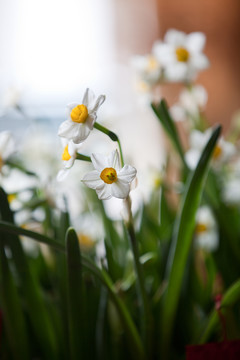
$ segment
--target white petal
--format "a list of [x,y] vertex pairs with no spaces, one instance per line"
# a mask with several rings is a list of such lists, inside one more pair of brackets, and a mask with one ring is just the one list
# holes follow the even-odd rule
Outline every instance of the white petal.
[[64,169],[62,169],[58,172],[57,177],[57,181],[63,181],[67,176],[68,175],[70,170],[66,168]]
[[195,169],[200,158],[201,152],[199,150],[193,149],[189,149],[185,154],[185,159],[189,168],[193,170]]
[[75,136],[76,136],[78,130],[77,129],[77,124],[70,120],[67,120],[62,123],[61,124],[58,131],[58,135],[66,138],[71,139]]
[[168,66],[173,63],[175,63],[175,49],[173,46],[166,44],[162,43],[158,43],[153,49],[153,53],[156,57],[160,63],[160,64],[164,66]]
[[128,183],[122,182],[119,178],[115,183],[111,184],[111,192],[112,196],[116,197],[117,198],[124,199],[128,196],[130,189],[130,185]]
[[82,144],[76,144],[72,141],[71,140],[68,144],[68,151],[71,156],[75,156],[77,151],[82,147]]
[[107,157],[101,154],[95,153],[94,152],[91,156],[91,160],[93,164],[94,168],[100,172],[105,168],[108,167],[107,158]]
[[75,144],[79,144],[85,140],[89,135],[91,130],[84,124],[78,124],[77,133],[72,139],[72,140]]
[[102,105],[105,100],[105,96],[104,95],[100,95],[97,99],[95,103],[95,104],[91,110],[93,112],[97,112],[98,108]]
[[101,180],[99,172],[100,171],[94,170],[85,175],[82,180],[83,183],[90,188],[95,189],[102,186],[102,184],[104,184],[105,183]]
[[111,167],[118,171],[120,168],[120,161],[119,154],[117,150],[112,151],[108,156],[107,159],[108,167]]
[[176,82],[185,80],[186,79],[188,67],[187,64],[178,62],[180,63],[171,64],[173,65],[167,67],[165,73],[165,75],[168,80]]
[[187,35],[186,44],[187,49],[191,51],[189,52],[201,52],[205,46],[206,38],[205,34],[201,32],[194,32]]
[[111,198],[112,197],[111,190],[111,185],[103,183],[103,184],[96,189],[96,193],[97,193],[99,199],[102,200],[107,200]]
[[93,104],[95,97],[95,93],[94,95],[93,91],[88,88],[87,88],[84,94],[82,102],[88,109],[88,110],[92,108],[92,104]]
[[208,68],[210,64],[208,59],[204,54],[198,53],[193,55],[192,56],[190,60],[190,64],[194,69],[199,70],[203,70]]
[[136,176],[137,170],[133,167],[129,165],[125,165],[118,173],[117,175],[119,180],[120,180],[125,183],[131,183]]
[[97,117],[95,113],[90,113],[92,114],[89,114],[86,121],[85,120],[85,125],[91,130],[93,129],[94,125],[95,122]]
[[169,44],[176,46],[186,45],[185,44],[187,36],[185,33],[174,29],[171,29],[167,31],[164,37],[164,41]]
[[67,110],[69,111],[69,115],[71,113],[72,109],[79,105],[79,103],[75,102],[71,103],[70,102],[67,106]]

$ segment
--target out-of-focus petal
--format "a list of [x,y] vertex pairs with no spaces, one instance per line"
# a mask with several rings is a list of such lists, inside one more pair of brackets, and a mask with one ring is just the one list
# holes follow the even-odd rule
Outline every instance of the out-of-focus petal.
[[203,70],[208,68],[210,64],[208,59],[204,54],[200,53],[191,55],[190,66],[194,67],[194,69],[199,70]]
[[57,181],[62,181],[66,178],[69,173],[70,169],[64,168],[66,169],[62,169],[58,172],[57,177]]
[[206,38],[205,34],[201,32],[194,32],[187,35],[186,40],[186,48],[192,52],[201,52],[205,46]]
[[164,41],[169,44],[176,46],[181,46],[185,44],[187,35],[183,32],[173,29],[169,29],[166,33],[164,37]]

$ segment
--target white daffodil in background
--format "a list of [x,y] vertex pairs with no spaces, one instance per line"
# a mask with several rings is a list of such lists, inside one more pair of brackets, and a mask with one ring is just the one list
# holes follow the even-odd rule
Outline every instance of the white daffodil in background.
[[72,142],[74,141],[67,141],[66,139],[62,139],[62,141],[64,148],[62,155],[63,167],[58,173],[57,178],[58,181],[61,181],[65,179],[74,163],[75,160],[77,156],[77,153],[79,149],[81,146],[81,144],[76,144]]
[[182,90],[179,96],[179,100],[176,104],[171,107],[170,111],[175,121],[182,121],[186,120],[189,116],[191,119],[198,119],[201,113],[204,109],[207,103],[208,97],[207,91],[202,85],[197,85],[190,88],[186,88]]
[[184,81],[189,82],[195,79],[198,72],[205,69],[209,66],[209,62],[206,56],[202,53],[205,43],[205,35],[200,32],[194,32],[189,34],[173,29],[171,29],[165,34],[164,41],[156,41],[152,50],[164,68],[164,72],[166,80],[173,81]]
[[133,180],[136,176],[136,169],[129,165],[125,165],[121,169],[119,155],[117,149],[106,156],[99,154],[92,154],[91,158],[93,165],[95,169],[84,176],[82,180],[84,184],[90,188],[95,189],[97,193],[99,199],[104,200],[110,199],[112,197],[123,199],[127,197],[130,191],[130,185]]
[[6,160],[14,153],[15,149],[15,143],[13,139],[12,134],[8,131],[2,131],[4,132],[0,132],[0,172]]
[[96,99],[94,94],[91,90],[87,88],[83,97],[82,103],[72,103],[67,106],[68,114],[67,120],[63,122],[60,126],[58,131],[58,135],[72,141],[77,144],[83,142],[88,136],[93,128],[95,122],[97,117],[97,112],[99,108],[105,100],[105,96],[101,95]]
[[235,161],[230,163],[227,169],[227,171],[223,179],[222,186],[222,198],[223,200],[227,205],[238,206],[240,205],[240,160],[239,158]]
[[217,249],[219,244],[219,237],[218,233],[217,224],[211,209],[209,208],[211,207],[204,205],[206,206],[201,206],[198,210],[196,216],[196,224],[194,236],[194,243],[197,248],[201,248],[206,250],[207,251],[213,251]]
[[139,88],[144,90],[144,89],[152,86],[159,82],[160,78],[161,78],[162,68],[157,58],[152,54],[147,54],[149,55],[138,55],[133,57],[131,61],[131,65],[132,65],[136,72]]
[[[200,158],[202,151],[209,139],[213,130],[208,129],[204,132],[202,132],[197,130],[193,130],[190,134],[190,138],[189,140],[190,146],[189,150],[185,154],[185,158],[188,165],[190,169],[195,169],[196,166]],[[222,136],[215,147],[212,158],[212,164],[215,168],[222,164],[226,163],[236,152],[236,148],[232,143],[225,141]]]

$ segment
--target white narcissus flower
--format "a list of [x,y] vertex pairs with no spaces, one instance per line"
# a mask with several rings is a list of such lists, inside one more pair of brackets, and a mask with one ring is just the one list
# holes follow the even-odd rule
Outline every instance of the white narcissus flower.
[[209,62],[206,56],[202,53],[205,43],[205,35],[200,32],[195,32],[188,34],[171,28],[165,35],[163,42],[159,41],[154,44],[153,51],[165,70],[165,76],[168,81],[191,81],[195,79],[198,71],[206,69],[209,65]]
[[[200,158],[203,149],[207,143],[212,133],[212,129],[208,129],[204,132],[202,132],[197,130],[193,130],[190,134],[190,149],[186,152],[185,157],[187,163],[190,169],[195,169],[196,166]],[[236,148],[232,143],[225,141],[222,136],[215,147],[212,158],[212,166],[216,167],[227,162],[236,152]]]
[[205,107],[207,103],[208,95],[205,88],[204,87],[200,85],[196,85],[196,86],[191,87],[191,89],[185,89],[180,93],[179,100],[176,104],[172,106],[170,110],[173,117],[176,121],[181,121],[185,120],[187,116],[190,116],[191,118],[195,118],[199,117],[200,113]]
[[125,165],[121,169],[119,155],[117,149],[106,156],[99,154],[92,154],[91,158],[93,165],[95,169],[84,176],[82,180],[84,184],[90,188],[95,189],[97,193],[99,199],[104,200],[110,199],[112,197],[123,199],[127,198],[130,191],[130,184],[136,176],[136,169],[129,165]]
[[15,144],[12,136],[10,132],[8,131],[2,131],[4,132],[0,132],[0,172],[2,167],[3,166],[5,161],[14,153],[15,149]]
[[94,93],[90,89],[86,89],[85,93],[83,97],[82,104],[76,103],[69,104],[67,107],[68,111],[68,116],[67,120],[63,122],[60,126],[58,131],[58,135],[72,141],[77,144],[83,142],[88,136],[93,128],[95,122],[97,117],[97,112],[99,108],[105,100],[105,95],[100,95],[96,100]]
[[211,209],[208,206],[204,205],[206,206],[201,206],[198,210],[196,216],[196,223],[195,232],[194,236],[195,246],[199,248],[202,248],[208,251],[213,251],[217,249],[219,244],[219,237],[218,233],[217,224]]
[[131,61],[132,66],[133,66],[137,73],[138,79],[144,84],[149,85],[151,86],[156,84],[160,79],[162,71],[161,65],[155,56],[151,54],[147,54],[149,55],[138,55],[133,57]]
[[71,168],[72,167],[77,156],[77,153],[79,149],[81,146],[81,144],[75,144],[71,141],[67,142],[64,138],[62,142],[63,143],[64,149],[62,155],[62,159],[64,168],[59,171],[57,176],[57,180],[60,181],[64,180],[65,178],[68,174]]

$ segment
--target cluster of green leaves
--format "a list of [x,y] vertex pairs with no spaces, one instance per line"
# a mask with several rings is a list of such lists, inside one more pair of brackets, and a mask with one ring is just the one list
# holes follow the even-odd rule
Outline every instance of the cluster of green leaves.
[[[196,169],[192,172],[188,169],[184,159],[184,153],[178,133],[164,100],[157,105],[152,105],[154,111],[173,143],[182,161],[183,177],[183,188],[179,206],[175,210],[168,200],[168,188],[164,185],[153,190],[150,201],[142,206],[135,218],[135,230],[121,222],[114,222],[107,217],[102,204],[93,192],[89,192],[89,199],[104,223],[105,233],[104,241],[106,257],[100,261],[94,252],[85,254],[79,245],[77,234],[73,228],[67,212],[61,212],[56,216],[55,209],[35,192],[32,202],[24,205],[31,209],[41,207],[45,209],[46,219],[44,225],[45,235],[19,227],[14,224],[14,217],[3,189],[0,190],[0,303],[2,317],[2,328],[0,354],[2,359],[22,359],[121,359],[184,359],[185,345],[221,339],[222,334],[213,296],[217,275],[221,275],[224,290],[221,310],[226,319],[230,337],[238,337],[240,332],[239,323],[240,278],[239,267],[240,247],[239,242],[240,230],[238,209],[228,208],[221,201],[217,179],[214,173],[209,170],[209,163],[221,130],[217,126],[203,151]],[[215,254],[204,254],[200,270],[197,266],[193,240],[196,213],[201,201],[205,201],[213,208],[219,224],[220,236],[220,247]],[[27,237],[38,243],[43,243],[49,247],[51,258],[50,264],[40,250],[34,258],[24,252],[21,237]],[[135,271],[134,255],[139,257],[139,271]],[[139,272],[142,277],[144,289],[139,289]],[[132,240],[136,241],[135,250],[130,245]],[[140,296],[146,294],[145,300]]]

